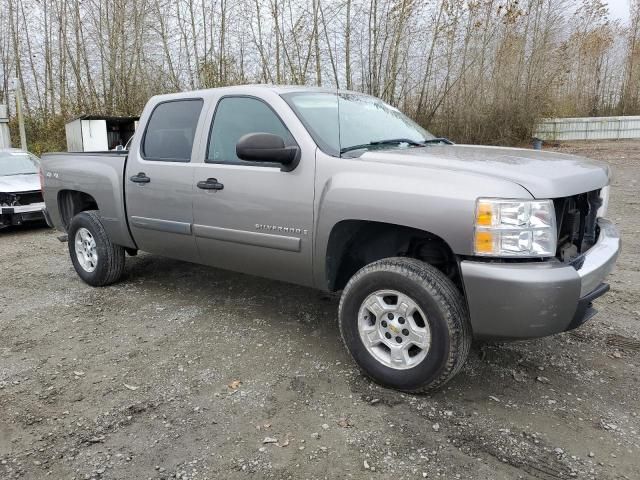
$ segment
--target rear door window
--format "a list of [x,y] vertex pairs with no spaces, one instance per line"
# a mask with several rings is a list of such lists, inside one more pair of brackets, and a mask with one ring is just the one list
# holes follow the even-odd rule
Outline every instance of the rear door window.
[[187,99],[176,101],[170,101],[158,104],[153,111],[147,125],[142,147],[142,154],[144,159],[151,160],[177,162],[190,162],[195,134],[203,104],[202,99]]

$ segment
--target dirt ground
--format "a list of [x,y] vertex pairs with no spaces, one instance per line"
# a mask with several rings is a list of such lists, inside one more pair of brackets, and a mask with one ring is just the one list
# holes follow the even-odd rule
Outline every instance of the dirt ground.
[[44,228],[16,229],[0,234],[0,478],[153,479],[255,478],[302,479],[338,478],[555,479],[563,478],[640,479],[640,141],[566,145],[562,149],[609,161],[615,171],[609,215],[624,231],[624,251],[610,280],[612,291],[596,303],[601,313],[577,331],[534,341],[475,347],[463,372],[442,391],[428,396],[399,394],[373,384],[360,375],[341,344],[336,321],[337,300],[312,290],[147,255],[127,259],[126,279],[113,287],[94,289],[82,283],[72,269],[65,244],[59,243],[54,232]]

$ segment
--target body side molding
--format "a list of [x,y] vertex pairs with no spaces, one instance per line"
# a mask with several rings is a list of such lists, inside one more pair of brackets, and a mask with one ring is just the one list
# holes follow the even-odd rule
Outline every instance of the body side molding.
[[135,216],[130,216],[131,224],[139,228],[179,234],[190,235],[192,232],[192,227],[190,223],[151,218]]
[[198,237],[257,246],[294,252],[299,252],[301,249],[301,239],[297,237],[286,236],[232,229],[210,226],[194,224],[193,227],[194,234]]

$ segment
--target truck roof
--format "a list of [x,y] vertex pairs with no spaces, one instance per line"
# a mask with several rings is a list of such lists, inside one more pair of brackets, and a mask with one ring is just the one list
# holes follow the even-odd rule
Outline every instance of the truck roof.
[[180,92],[169,94],[157,95],[152,98],[159,100],[165,100],[183,98],[187,96],[199,95],[203,96],[211,93],[246,94],[256,93],[257,91],[268,90],[278,94],[301,92],[333,93],[366,95],[362,93],[348,90],[323,87],[291,85],[255,84],[248,84],[246,85],[241,85]]

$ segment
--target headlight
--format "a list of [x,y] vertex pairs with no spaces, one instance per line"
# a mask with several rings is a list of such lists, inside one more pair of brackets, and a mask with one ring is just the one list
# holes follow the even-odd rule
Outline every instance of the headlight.
[[477,199],[476,210],[474,244],[475,255],[502,257],[547,257],[555,255],[557,241],[555,212],[552,200],[522,200],[488,199]]

